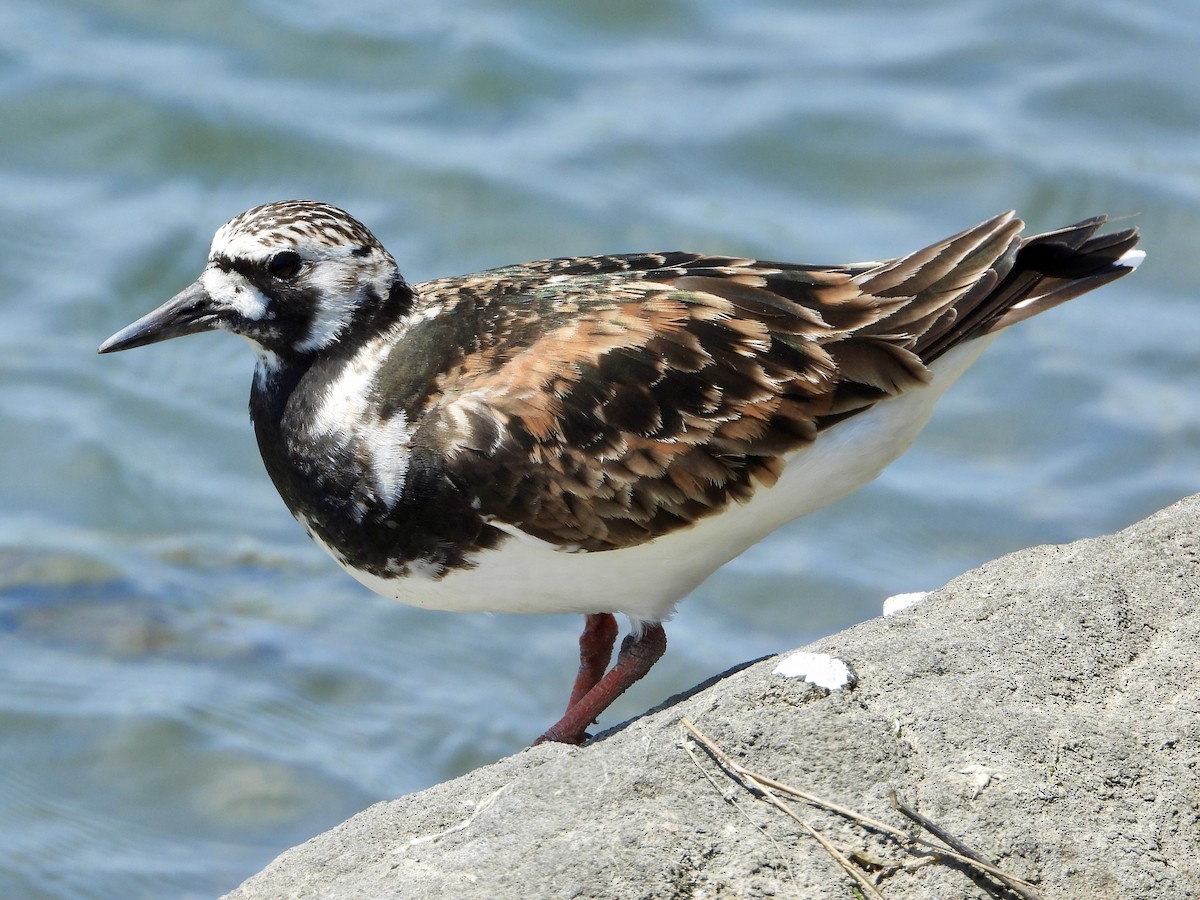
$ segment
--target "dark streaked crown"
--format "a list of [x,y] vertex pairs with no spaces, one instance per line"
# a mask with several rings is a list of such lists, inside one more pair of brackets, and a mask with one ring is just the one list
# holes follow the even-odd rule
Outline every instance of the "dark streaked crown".
[[373,234],[359,221],[341,209],[319,201],[301,200],[287,200],[261,205],[243,212],[222,226],[215,237],[212,249],[216,251],[220,240],[229,241],[239,235],[252,236],[262,243],[280,245],[291,242],[383,249]]

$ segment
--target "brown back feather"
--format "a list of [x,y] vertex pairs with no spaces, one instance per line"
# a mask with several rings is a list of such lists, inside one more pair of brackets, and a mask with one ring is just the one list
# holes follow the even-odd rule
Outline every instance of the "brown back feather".
[[676,253],[552,260],[418,286],[418,313],[444,307],[441,315],[427,315],[415,329],[437,332],[453,350],[435,389],[409,411],[423,421],[414,442],[442,455],[455,480],[477,500],[482,515],[562,547],[602,550],[637,544],[690,524],[777,481],[787,455],[815,441],[822,429],[930,381],[929,363],[964,341],[995,331],[1127,273],[1115,261],[1138,240],[1134,230],[1096,237],[1103,216],[1030,238],[1019,237],[1022,221],[1008,212],[908,256],[879,263],[822,267]]

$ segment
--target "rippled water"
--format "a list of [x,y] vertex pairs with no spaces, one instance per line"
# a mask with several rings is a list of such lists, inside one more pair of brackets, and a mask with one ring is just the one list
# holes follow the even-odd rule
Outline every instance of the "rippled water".
[[1015,548],[1112,531],[1198,488],[1200,317],[1194,295],[1200,276],[1200,24],[1189,1],[814,3],[469,2],[399,11],[390,3],[9,0],[0,10],[0,795],[0,897],[210,896],[230,888],[282,850],[373,802],[426,786],[518,749],[559,714],[572,672],[577,620],[421,613],[373,597],[337,570],[290,519],[262,471],[244,411],[251,361],[244,344],[215,334],[99,359],[96,344],[197,275],[214,228],[240,210],[266,200],[310,196],[346,206],[380,234],[411,281],[551,255],[677,247],[825,263],[898,254],[1014,206],[1037,228],[1097,213],[1137,214],[1151,258],[1136,276],[1029,323],[1000,341],[947,398],[916,449],[865,491],[775,535],[699,588],[671,626],[672,651],[604,721],[609,725],[741,660],[791,647],[874,614],[885,594],[934,587],[967,568]]

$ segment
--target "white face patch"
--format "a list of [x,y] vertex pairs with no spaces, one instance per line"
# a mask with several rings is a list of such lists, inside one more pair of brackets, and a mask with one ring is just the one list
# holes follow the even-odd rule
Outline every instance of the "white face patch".
[[208,266],[202,274],[199,281],[211,298],[226,307],[232,309],[245,319],[252,321],[260,321],[267,315],[268,303],[267,298],[241,275],[235,272],[224,271],[214,266]]
[[303,279],[317,300],[308,336],[295,347],[302,352],[318,351],[332,344],[348,328],[360,306],[387,297],[396,274],[394,261],[384,252],[374,250],[365,256],[356,256],[352,247],[338,246],[304,247],[302,254],[310,264]]
[[312,267],[308,280],[309,285],[315,288],[318,301],[307,338],[296,346],[302,352],[316,351],[330,344],[349,326],[362,294],[358,281],[360,274],[344,255],[326,252],[316,265]]

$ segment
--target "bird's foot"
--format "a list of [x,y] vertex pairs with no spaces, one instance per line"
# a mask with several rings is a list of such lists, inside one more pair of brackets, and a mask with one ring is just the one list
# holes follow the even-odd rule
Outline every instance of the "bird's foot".
[[[580,696],[575,695],[595,671],[596,653],[589,654],[589,649],[598,649],[603,636],[615,630],[615,621],[609,613],[589,617],[581,641],[581,666],[572,695],[572,701],[563,717],[535,741],[534,745],[551,741],[578,745],[588,739],[587,728],[627,689],[646,674],[666,650],[666,636],[662,625],[657,623],[645,626],[640,634],[631,634],[624,638],[614,666]],[[589,636],[589,629],[595,633]]]

